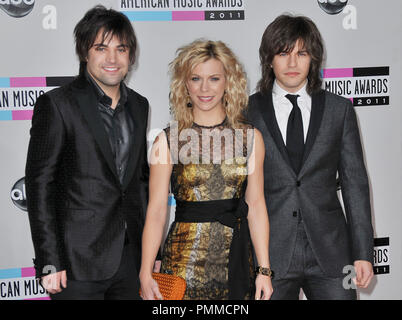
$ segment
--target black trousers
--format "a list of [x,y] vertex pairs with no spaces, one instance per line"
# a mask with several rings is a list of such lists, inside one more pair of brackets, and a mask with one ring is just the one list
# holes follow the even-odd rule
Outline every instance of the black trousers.
[[119,269],[112,278],[100,281],[80,281],[67,279],[67,288],[65,288],[59,293],[50,296],[52,300],[140,300],[139,291],[139,280],[135,260],[132,249],[129,243],[126,243],[124,247]]
[[273,279],[272,283],[274,291],[271,300],[298,300],[301,288],[308,299],[315,300],[356,300],[356,289],[344,289],[343,282],[344,277],[336,278],[329,277],[324,274],[319,265],[309,244],[305,230],[303,221],[299,220],[296,243],[291,263],[286,276],[280,279]]

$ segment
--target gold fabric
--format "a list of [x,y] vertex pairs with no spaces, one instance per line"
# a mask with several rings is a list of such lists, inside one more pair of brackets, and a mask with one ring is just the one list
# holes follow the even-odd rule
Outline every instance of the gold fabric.
[[[244,196],[247,178],[247,161],[252,149],[253,129],[249,126],[235,132],[225,120],[222,124],[212,127],[204,127],[194,124],[192,134],[197,133],[199,137],[195,149],[188,139],[181,141],[173,139],[170,128],[165,129],[171,151],[176,149],[178,157],[178,163],[174,164],[171,181],[172,191],[175,199],[183,201],[204,201],[239,198]],[[178,275],[184,278],[187,286],[184,298],[193,300],[200,299],[222,300],[228,298],[228,268],[229,254],[233,233],[232,229],[217,222],[194,223],[182,222],[174,222],[171,226],[164,247],[161,272]],[[202,141],[204,135],[210,136],[212,130],[222,138],[219,144],[211,138],[210,145],[206,148]],[[252,256],[250,247],[250,267],[252,270]],[[225,129],[226,139],[221,133]],[[193,147],[191,154],[189,145]],[[198,149],[199,153],[193,151]]]

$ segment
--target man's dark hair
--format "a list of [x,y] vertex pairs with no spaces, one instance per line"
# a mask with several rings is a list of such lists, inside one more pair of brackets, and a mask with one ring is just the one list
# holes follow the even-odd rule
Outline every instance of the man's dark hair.
[[299,40],[311,57],[311,63],[308,75],[308,80],[307,91],[310,95],[320,89],[322,84],[321,73],[321,67],[324,56],[324,47],[322,38],[318,29],[312,20],[303,16],[295,16],[284,14],[277,17],[266,29],[262,37],[260,48],[259,48],[262,76],[261,80],[257,83],[257,90],[262,93],[272,90],[273,84],[275,79],[275,75],[271,66],[274,56],[282,52],[291,52],[298,40]]
[[130,65],[134,64],[137,45],[137,40],[133,28],[129,19],[124,14],[112,9],[106,9],[104,6],[98,5],[88,11],[83,18],[79,21],[74,30],[74,34],[76,45],[76,52],[80,61],[80,75],[86,69],[86,60],[88,52],[93,45],[99,31],[102,31],[102,44],[108,36],[116,36],[120,41],[124,41],[129,46],[129,51]]

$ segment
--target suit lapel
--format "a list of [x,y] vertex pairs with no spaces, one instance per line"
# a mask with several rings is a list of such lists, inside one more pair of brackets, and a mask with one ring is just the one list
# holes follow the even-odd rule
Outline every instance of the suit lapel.
[[87,122],[92,133],[108,165],[113,173],[117,179],[119,181],[111,148],[106,131],[105,130],[103,122],[99,112],[97,109],[97,104],[93,102],[97,101],[95,93],[86,81],[86,80],[81,78],[77,80],[77,85],[72,87],[74,94],[73,94],[80,109],[84,117]]
[[141,134],[143,131],[143,126],[147,124],[141,122],[142,117],[141,117],[138,99],[132,94],[128,93],[128,99],[126,105],[128,109],[134,125],[133,132],[131,136],[132,139],[129,157],[127,167],[123,181],[123,190],[127,187],[133,176],[138,160],[139,152],[142,147],[142,143],[143,143]]
[[302,167],[306,161],[310,153],[313,146],[321,124],[325,103],[325,91],[321,89],[320,91],[312,95],[312,103],[310,120],[309,127],[306,140],[304,152],[303,156]]
[[261,95],[262,99],[261,103],[258,104],[260,111],[268,129],[280,152],[287,163],[291,168],[291,165],[287,150],[281,133],[276,119],[274,107],[273,106],[272,94],[273,93],[269,92]]

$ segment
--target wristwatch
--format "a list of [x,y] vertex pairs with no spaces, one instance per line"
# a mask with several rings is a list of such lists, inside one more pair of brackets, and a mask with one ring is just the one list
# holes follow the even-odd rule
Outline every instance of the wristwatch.
[[261,274],[272,278],[274,274],[273,272],[269,267],[267,268],[259,266],[255,269],[256,274]]

